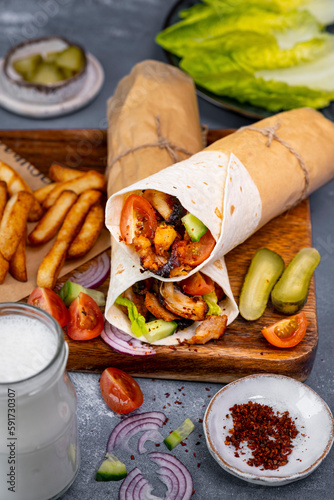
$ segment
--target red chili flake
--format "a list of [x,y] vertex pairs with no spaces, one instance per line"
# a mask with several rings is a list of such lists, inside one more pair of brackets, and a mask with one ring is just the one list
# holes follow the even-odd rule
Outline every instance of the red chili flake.
[[160,443],[156,443],[155,445],[156,447],[160,447]]
[[195,490],[193,490],[192,493],[193,496],[195,494]]
[[202,434],[197,435],[199,436],[200,439],[202,436]]
[[210,391],[210,388],[205,388],[206,391]]
[[231,412],[233,420],[233,428],[229,430],[229,434],[225,439],[225,444],[234,446],[238,451],[242,442],[247,442],[247,446],[252,452],[252,457],[246,462],[250,466],[262,467],[265,469],[274,470],[287,464],[289,455],[291,454],[293,446],[292,441],[299,433],[288,411],[282,413],[276,412],[269,406],[249,401],[245,404],[235,405],[229,409]]
[[203,422],[203,419],[200,419],[198,420],[200,424],[201,423]]
[[182,441],[180,444],[182,445],[180,446],[186,446],[186,443]]
[[201,464],[199,462],[197,465],[198,469],[199,468]]
[[170,393],[165,393],[166,398],[168,398],[170,395]]
[[193,455],[196,459],[196,453],[194,451]]
[[131,455],[131,460],[134,460],[135,459],[134,455]]

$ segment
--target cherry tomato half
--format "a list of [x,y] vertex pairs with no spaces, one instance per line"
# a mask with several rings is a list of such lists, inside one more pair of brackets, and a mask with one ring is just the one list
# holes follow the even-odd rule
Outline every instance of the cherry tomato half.
[[215,286],[213,280],[207,276],[199,272],[198,272],[181,282],[182,288],[184,292],[190,295],[204,295],[209,293],[215,290]]
[[144,198],[135,194],[131,194],[126,200],[121,213],[120,228],[121,235],[126,244],[132,244],[134,236],[142,235],[148,238],[153,238],[155,230],[157,226],[157,222],[155,212],[151,204]]
[[191,242],[187,243],[185,254],[182,263],[187,264],[193,267],[197,266],[207,259],[210,255],[216,243],[214,238],[208,229],[205,234],[202,236],[198,242]]
[[79,295],[76,299],[74,299],[69,308],[69,321],[67,325],[67,333],[72,339],[82,341],[94,338],[100,335],[104,327],[104,318],[99,307],[93,299],[88,295],[82,292]]
[[276,347],[287,348],[296,346],[303,338],[306,332],[307,326],[307,319],[305,314],[306,313],[302,312],[298,314],[282,320],[262,329],[262,333],[269,342]]
[[117,413],[124,414],[131,412],[143,404],[143,394],[137,382],[128,374],[117,368],[107,368],[102,373],[100,381],[100,385],[102,396],[108,407]]
[[64,303],[59,296],[59,295],[49,288],[38,287],[33,290],[28,299],[28,304],[33,305],[47,312],[63,327],[68,323],[69,318],[67,309]]

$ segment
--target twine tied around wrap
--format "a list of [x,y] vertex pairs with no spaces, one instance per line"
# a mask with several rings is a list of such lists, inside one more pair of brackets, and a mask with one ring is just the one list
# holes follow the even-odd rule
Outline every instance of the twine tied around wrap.
[[281,144],[289,150],[297,159],[304,176],[304,186],[301,194],[299,198],[296,202],[297,205],[301,201],[306,197],[310,181],[308,171],[304,162],[302,158],[296,150],[291,146],[283,139],[276,134],[276,131],[280,128],[281,124],[277,122],[277,124],[263,128],[259,128],[252,126],[245,126],[240,128],[239,130],[247,130],[256,131],[269,138],[266,143],[267,148],[271,146],[272,140],[275,140]]
[[160,116],[155,116],[156,127],[157,133],[157,141],[149,143],[143,144],[130,148],[116,156],[108,166],[107,171],[118,161],[122,158],[133,152],[143,149],[143,148],[158,147],[162,149],[166,149],[172,160],[174,164],[179,160],[177,152],[182,152],[190,157],[194,153],[191,153],[184,148],[180,146],[174,144],[166,138],[162,136],[161,129],[160,120]]

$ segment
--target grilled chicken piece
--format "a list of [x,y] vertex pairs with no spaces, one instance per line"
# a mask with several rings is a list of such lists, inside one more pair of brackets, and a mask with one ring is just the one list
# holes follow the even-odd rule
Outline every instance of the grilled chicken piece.
[[[124,297],[128,299],[134,303],[139,313],[146,319],[148,315],[148,311],[145,305],[145,297],[134,292],[132,288],[133,287],[129,287],[123,294]],[[126,315],[127,313],[127,308],[125,308],[126,310]]]
[[218,315],[210,315],[195,329],[195,335],[191,339],[184,341],[188,344],[203,344],[207,343],[210,339],[219,339],[224,333],[226,329],[227,323],[227,315],[216,316]]
[[191,297],[184,294],[171,282],[163,282],[160,286],[160,291],[165,307],[170,311],[184,318],[193,320],[194,321],[199,321],[204,320],[208,307],[205,301],[199,296],[193,296]]
[[167,258],[157,255],[152,247],[149,239],[143,236],[138,237],[134,239],[135,248],[138,253],[140,257],[140,261],[142,266],[145,270],[149,270],[156,273],[161,268],[168,262]]
[[151,312],[157,319],[161,319],[165,321],[172,321],[179,318],[180,317],[176,315],[166,309],[160,302],[157,296],[152,293],[148,292],[147,291],[145,298],[145,305],[149,312]]
[[184,214],[185,210],[177,199],[177,198],[165,193],[158,191],[149,189],[144,191],[143,196],[154,208],[163,218],[167,223],[173,224],[179,221]]
[[177,236],[177,233],[173,227],[164,223],[165,224],[158,225],[154,237],[154,243],[156,254],[169,258],[168,251],[173,243]]

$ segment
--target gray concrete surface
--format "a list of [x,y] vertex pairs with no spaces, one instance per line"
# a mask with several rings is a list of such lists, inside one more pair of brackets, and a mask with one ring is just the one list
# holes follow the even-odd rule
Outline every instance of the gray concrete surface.
[[[105,71],[105,84],[99,96],[89,106],[68,116],[45,120],[30,119],[17,116],[0,108],[0,129],[106,128],[106,100],[112,94],[119,79],[128,73],[134,64],[146,58],[166,60],[162,50],[155,44],[154,39],[175,0],[43,0],[35,1],[13,0],[1,0],[0,5],[0,54],[4,54],[14,44],[29,38],[53,34],[65,36],[81,44],[99,59]],[[178,426],[186,416],[191,418],[196,426],[194,433],[188,438],[186,447],[175,448],[175,454],[188,468],[193,476],[195,493],[193,499],[224,499],[253,500],[260,498],[271,500],[315,500],[321,497],[334,498],[334,454],[333,450],[317,470],[304,480],[282,487],[268,488],[243,482],[223,471],[212,458],[206,448],[201,423],[208,402],[221,386],[217,384],[144,379],[138,379],[144,395],[143,411],[162,410],[170,420],[168,426],[169,430]],[[313,370],[306,383],[324,399],[333,411],[334,405],[333,339],[334,228],[333,224],[334,202],[334,183],[332,182],[311,196],[313,243],[322,255],[322,260],[315,274],[319,330],[319,343]],[[72,373],[71,377],[78,393],[78,419],[82,460],[80,472],[75,482],[62,499],[67,500],[102,500],[118,498],[119,483],[97,483],[93,477],[103,457],[107,440],[118,419],[105,405],[100,395],[98,380],[99,376],[94,374]],[[201,121],[212,128],[229,128],[249,124],[251,120],[217,108],[209,103],[199,100]],[[157,488],[153,491],[157,495],[164,495],[164,488],[154,477],[154,469],[147,470],[147,461],[136,454],[135,464],[147,471],[147,479]],[[155,449],[153,444],[148,450]]]

